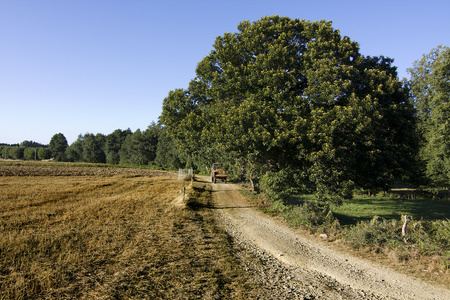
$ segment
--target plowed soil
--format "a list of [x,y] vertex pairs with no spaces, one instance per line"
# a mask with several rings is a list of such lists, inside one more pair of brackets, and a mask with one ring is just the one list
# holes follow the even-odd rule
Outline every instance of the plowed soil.
[[19,165],[0,165],[0,176],[104,176],[129,175],[151,176],[154,175],[171,175],[176,176],[172,173],[163,171],[143,169],[133,168],[112,168],[90,167],[70,167],[70,168],[63,166],[44,166],[28,164]]

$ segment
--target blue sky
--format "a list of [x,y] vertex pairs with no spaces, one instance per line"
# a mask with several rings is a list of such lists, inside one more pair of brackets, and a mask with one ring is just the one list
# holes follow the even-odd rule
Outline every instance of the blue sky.
[[28,139],[47,145],[54,134],[62,132],[70,144],[76,140],[79,134],[92,133],[110,134],[116,129],[145,130],[152,121],[157,121],[162,109],[162,102],[170,90],[187,87],[190,80],[194,78],[196,64],[211,51],[215,38],[226,32],[237,32],[237,26],[241,20],[255,21],[264,16],[277,15],[314,21],[323,19],[333,21],[333,27],[340,30],[341,34],[359,43],[362,55],[383,55],[393,58],[400,78],[407,77],[406,69],[439,44],[450,46],[450,0],[417,1],[413,0],[303,1],[276,0],[239,1],[167,0],[162,1],[140,0],[0,0],[0,143],[19,143]]

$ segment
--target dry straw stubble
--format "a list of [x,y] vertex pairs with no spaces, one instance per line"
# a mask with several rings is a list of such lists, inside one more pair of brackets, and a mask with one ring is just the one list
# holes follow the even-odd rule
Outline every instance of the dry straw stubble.
[[[167,174],[133,174],[129,172],[109,174],[84,175],[74,170],[75,176],[51,176],[47,170],[43,176],[0,176],[0,299],[47,298],[51,299],[68,298],[139,299],[210,297],[245,294],[243,274],[239,274],[226,236],[216,229],[211,216],[205,211],[188,209],[174,203],[179,196],[179,190],[188,183]],[[204,199],[208,200],[208,193],[204,191]],[[63,170],[65,175],[71,170]]]

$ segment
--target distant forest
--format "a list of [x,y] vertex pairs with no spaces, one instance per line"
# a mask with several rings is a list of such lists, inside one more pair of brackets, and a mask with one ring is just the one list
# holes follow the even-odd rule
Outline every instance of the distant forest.
[[19,144],[0,144],[0,157],[5,159],[46,160],[52,159],[56,161],[101,163],[116,164],[139,165],[153,165],[160,168],[172,169],[176,169],[185,165],[174,152],[175,150],[165,133],[165,129],[160,125],[153,123],[152,122],[144,132],[139,129],[133,132],[129,129],[125,130],[118,129],[110,134],[106,135],[98,133],[94,134],[88,133],[83,135],[79,135],[76,141],[69,145],[65,136],[61,133],[55,134],[51,139],[48,145],[45,145],[31,141],[25,141]]

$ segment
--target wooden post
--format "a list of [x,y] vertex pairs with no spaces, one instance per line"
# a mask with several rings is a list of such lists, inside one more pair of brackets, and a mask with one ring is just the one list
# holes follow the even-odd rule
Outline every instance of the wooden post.
[[402,216],[404,217],[404,223],[402,227],[402,234],[404,242],[407,243],[406,232],[406,227],[408,222],[407,215]]

